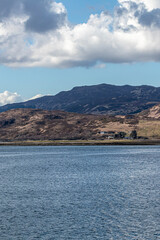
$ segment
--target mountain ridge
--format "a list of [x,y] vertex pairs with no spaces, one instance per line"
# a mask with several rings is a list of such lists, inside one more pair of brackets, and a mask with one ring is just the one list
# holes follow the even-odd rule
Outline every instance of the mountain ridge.
[[87,86],[74,87],[74,88],[68,91],[63,91],[53,96],[43,96],[43,97],[31,100],[25,102],[9,104],[0,107],[0,113],[11,109],[22,108],[27,108],[49,110],[56,110],[86,114],[99,114],[120,115],[135,114],[147,109],[159,103],[160,103],[160,87],[155,87],[147,85],[135,86],[127,85],[119,86],[108,84],[103,84]]

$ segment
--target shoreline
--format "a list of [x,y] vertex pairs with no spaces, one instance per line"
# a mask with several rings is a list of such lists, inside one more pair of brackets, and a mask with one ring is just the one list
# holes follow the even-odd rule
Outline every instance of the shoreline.
[[146,139],[148,140],[46,140],[42,141],[38,140],[16,141],[4,142],[0,142],[0,146],[103,146],[118,145],[122,146],[127,145],[160,145],[160,139],[150,139],[152,140]]

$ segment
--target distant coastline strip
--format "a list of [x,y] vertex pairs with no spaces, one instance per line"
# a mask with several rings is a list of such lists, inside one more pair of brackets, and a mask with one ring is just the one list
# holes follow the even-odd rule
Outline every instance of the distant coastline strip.
[[94,141],[92,140],[84,140],[78,141],[80,140],[74,141],[67,140],[59,141],[50,140],[42,141],[14,141],[4,142],[0,142],[0,146],[96,146],[96,145],[98,146],[103,145],[101,146],[114,145],[160,145],[160,139],[155,140],[155,139],[153,140],[101,140]]

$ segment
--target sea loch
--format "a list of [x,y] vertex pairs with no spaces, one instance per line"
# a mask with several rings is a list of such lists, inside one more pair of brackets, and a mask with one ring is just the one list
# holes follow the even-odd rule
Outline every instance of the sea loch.
[[160,192],[159,188],[160,184],[160,146],[81,146],[57,147],[53,146],[47,147],[38,147],[0,146],[0,239],[5,240],[32,240],[36,239],[49,240],[66,240],[70,239],[75,240],[91,240],[95,239],[114,240],[153,240],[160,239]]

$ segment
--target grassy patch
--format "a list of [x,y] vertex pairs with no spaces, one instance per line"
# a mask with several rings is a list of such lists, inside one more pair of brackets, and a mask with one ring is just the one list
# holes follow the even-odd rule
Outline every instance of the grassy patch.
[[139,136],[142,136],[150,138],[160,138],[160,121],[154,121],[144,120],[140,120],[138,125],[137,126],[137,131]]

